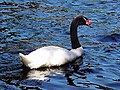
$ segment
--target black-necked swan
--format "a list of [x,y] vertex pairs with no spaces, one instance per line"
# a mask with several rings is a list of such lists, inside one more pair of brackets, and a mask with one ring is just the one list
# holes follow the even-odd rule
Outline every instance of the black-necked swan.
[[25,55],[21,53],[19,53],[20,58],[26,66],[30,68],[31,69],[36,69],[41,67],[45,67],[58,66],[62,65],[75,60],[77,58],[81,56],[82,56],[83,52],[83,49],[80,43],[79,42],[77,34],[77,27],[80,25],[86,25],[88,26],[92,24],[92,22],[87,18],[83,16],[79,16],[75,18],[72,22],[70,28],[70,36],[71,40],[72,48],[71,50],[68,50],[64,48],[56,46],[46,46],[38,49],[32,52],[27,55]]

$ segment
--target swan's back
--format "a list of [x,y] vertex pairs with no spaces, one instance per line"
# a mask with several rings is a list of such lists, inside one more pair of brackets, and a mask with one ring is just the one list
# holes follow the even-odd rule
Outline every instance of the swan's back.
[[[66,49],[60,47],[54,46],[46,46],[48,47],[43,47],[36,50],[27,55],[24,55],[25,58],[24,59],[22,55],[20,55],[20,56],[22,60],[25,64],[26,66],[32,68],[30,69],[34,68],[45,67],[55,66],[59,66],[72,61],[79,56],[80,56],[81,53],[82,56],[82,52],[81,51],[83,50],[77,50],[77,52],[80,52],[80,54],[78,53],[76,54],[76,50],[72,50],[70,51]],[[28,63],[26,63],[26,62],[27,59],[27,62],[30,62]]]

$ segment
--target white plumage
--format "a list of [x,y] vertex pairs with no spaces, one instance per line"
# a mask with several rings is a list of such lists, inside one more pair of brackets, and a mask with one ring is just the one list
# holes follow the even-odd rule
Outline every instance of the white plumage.
[[31,69],[36,68],[44,67],[59,66],[72,61],[76,59],[76,58],[81,56],[83,53],[83,49],[84,48],[80,47],[76,49],[73,49],[69,50],[56,46],[46,46],[48,47],[43,47],[36,50],[27,55],[23,55],[22,53],[18,54],[20,55],[20,59],[24,62],[25,65]]
[[85,17],[83,16],[79,16],[73,20],[70,27],[70,36],[71,40],[72,48],[73,49],[69,50],[56,46],[48,46],[40,48],[34,51],[27,55],[25,55],[21,53],[19,54],[20,58],[26,66],[30,68],[30,69],[44,67],[59,66],[72,61],[79,57],[83,54],[83,48],[82,48],[80,43],[79,42],[77,34],[77,27],[80,25],[86,25],[88,26],[92,24],[92,22]]

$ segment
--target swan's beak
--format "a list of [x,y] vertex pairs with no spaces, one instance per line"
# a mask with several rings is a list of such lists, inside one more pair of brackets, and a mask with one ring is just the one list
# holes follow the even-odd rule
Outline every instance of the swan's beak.
[[86,25],[90,27],[91,28],[93,27],[89,25],[93,24],[92,23],[92,21],[88,20],[86,20]]

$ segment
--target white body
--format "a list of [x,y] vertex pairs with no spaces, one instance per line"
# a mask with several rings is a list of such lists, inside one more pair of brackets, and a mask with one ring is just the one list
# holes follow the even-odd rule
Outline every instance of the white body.
[[18,54],[20,55],[20,59],[22,60],[25,65],[31,69],[36,68],[44,67],[59,66],[72,61],[76,59],[76,58],[81,56],[83,53],[83,49],[84,48],[80,47],[76,49],[73,49],[69,50],[56,46],[46,46],[48,47],[43,47],[36,50],[27,55],[23,55],[22,53]]

